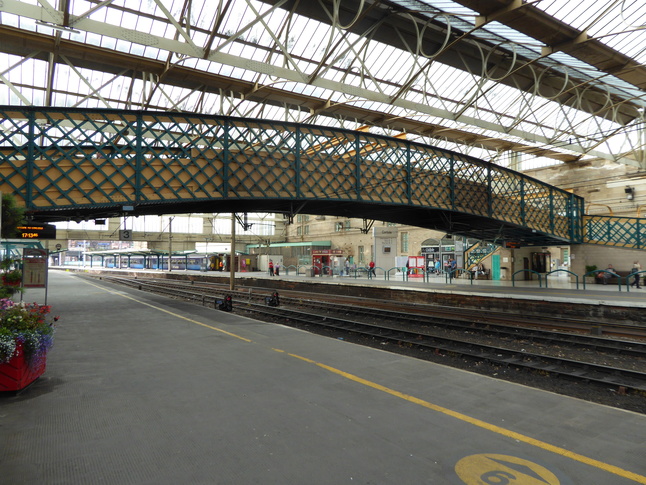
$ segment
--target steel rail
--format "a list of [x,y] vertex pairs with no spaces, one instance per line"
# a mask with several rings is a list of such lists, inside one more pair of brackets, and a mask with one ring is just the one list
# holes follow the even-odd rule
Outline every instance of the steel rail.
[[[361,316],[366,316],[369,310],[369,317],[387,319],[405,324],[426,325],[452,330],[465,330],[493,336],[510,338],[518,340],[523,339],[550,344],[566,344],[602,352],[618,352],[639,357],[646,357],[646,341],[618,340],[589,335],[558,332],[554,332],[553,328],[546,330],[527,327],[527,316],[516,316],[524,320],[511,325],[508,315],[504,315],[505,324],[494,320],[502,313],[498,312],[483,310],[476,313],[453,307],[445,307],[437,315],[435,307],[427,307],[425,313],[408,313],[412,307],[398,302],[399,311],[360,306],[358,308],[355,303],[345,304],[326,301],[314,300],[311,293],[307,294],[309,298],[287,297],[282,294],[281,301],[286,304]],[[187,299],[198,300],[208,298],[205,294],[199,298],[188,296],[197,290],[213,291],[215,285],[223,293],[229,293],[241,300],[264,301],[269,289],[249,288],[245,291],[229,291],[226,286],[192,281],[188,283],[174,279],[172,283],[157,279],[148,280],[137,278],[139,284],[146,283],[160,288],[172,284],[174,289],[178,286],[186,286],[192,289],[186,295]],[[118,277],[108,277],[111,279],[128,281],[128,278]]]
[[592,381],[627,389],[646,391],[646,373],[535,353],[518,351],[501,347],[480,344],[468,341],[429,335],[417,332],[411,332],[388,326],[371,324],[328,316],[278,308],[269,308],[255,303],[246,303],[245,310],[284,319],[286,325],[292,325],[297,321],[306,324],[346,331],[357,335],[374,337],[392,342],[404,342],[417,347],[454,353],[467,357],[486,361],[506,366],[512,366],[547,372],[586,381]]
[[[646,392],[646,373],[541,354],[520,351],[451,338],[447,338],[380,325],[376,325],[318,314],[314,314],[291,309],[271,307],[249,301],[243,302],[237,300],[243,310],[282,320],[284,324],[292,326],[296,323],[316,326],[320,328],[340,330],[359,336],[366,336],[398,343],[404,342],[412,346],[429,350],[456,354],[473,359],[487,361],[491,363],[559,375],[586,381]],[[176,283],[164,284],[157,279],[156,283],[112,277],[100,278],[142,290],[146,288],[172,297],[204,302],[213,301],[213,307],[219,299],[224,297],[225,291],[221,296],[197,294],[193,291],[186,291],[170,286]],[[233,292],[240,296],[243,292]]]

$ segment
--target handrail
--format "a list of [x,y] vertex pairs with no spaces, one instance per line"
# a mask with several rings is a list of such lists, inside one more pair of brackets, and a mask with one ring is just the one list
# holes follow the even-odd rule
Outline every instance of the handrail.
[[572,271],[564,269],[558,269],[546,273],[545,276],[545,287],[548,288],[548,276],[552,275],[553,273],[564,272],[568,273],[575,276],[576,282],[576,288],[578,291],[579,287],[579,278],[578,274],[577,274]]
[[621,279],[622,277],[616,273],[612,271],[603,269],[599,270],[595,270],[587,272],[583,275],[583,287],[584,291],[586,288],[586,284],[585,277],[588,276],[592,276],[596,279],[600,274],[609,274],[612,276],[616,276],[618,279],[618,288],[620,292],[621,290]]
[[463,268],[456,268],[453,270],[451,270],[447,272],[446,271],[445,280],[448,284],[455,276],[454,275],[462,273],[467,273],[471,274],[472,273],[468,270]]
[[538,272],[533,270],[527,269],[523,269],[518,271],[517,271],[512,274],[512,286],[516,287],[515,286],[515,276],[520,273],[523,273],[528,272],[531,274],[536,274],[538,277],[539,284],[539,288],[542,287],[542,278],[541,273]]

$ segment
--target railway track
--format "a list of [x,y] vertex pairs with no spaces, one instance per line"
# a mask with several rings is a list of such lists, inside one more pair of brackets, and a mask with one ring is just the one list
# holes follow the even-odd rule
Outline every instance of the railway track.
[[[507,368],[521,369],[544,375],[558,376],[615,388],[622,393],[630,391],[646,392],[646,341],[627,341],[573,333],[556,332],[553,325],[551,330],[513,326],[506,314],[504,323],[479,311],[477,318],[454,309],[451,315],[445,308],[434,314],[411,313],[398,302],[399,311],[338,302],[316,301],[312,294],[280,297],[281,307],[268,307],[265,299],[271,293],[267,290],[249,289],[234,291],[212,284],[167,280],[100,276],[102,280],[189,301],[215,308],[227,293],[233,297],[234,310],[252,314],[255,318],[337,335],[342,334],[357,341],[368,340],[379,343],[380,347],[416,349],[430,355],[442,354],[467,359],[475,363],[484,362]],[[602,356],[611,363],[569,358],[568,349],[584,349],[592,356]],[[560,356],[506,345],[512,340],[525,346],[557,347]],[[618,356],[639,364],[634,367],[611,365]],[[436,334],[437,328],[453,332],[450,336]],[[490,340],[489,344],[478,341],[484,334]]]

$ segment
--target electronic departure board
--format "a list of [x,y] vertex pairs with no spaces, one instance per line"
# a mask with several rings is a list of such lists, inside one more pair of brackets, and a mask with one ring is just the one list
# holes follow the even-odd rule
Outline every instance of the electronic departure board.
[[19,236],[18,237],[22,239],[56,239],[56,226],[51,224],[29,224],[31,225],[18,226],[17,228]]

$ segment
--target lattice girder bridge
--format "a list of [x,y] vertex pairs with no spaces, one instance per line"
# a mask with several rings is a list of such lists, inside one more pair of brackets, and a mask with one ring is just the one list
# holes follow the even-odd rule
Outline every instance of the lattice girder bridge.
[[0,107],[0,191],[13,194],[34,220],[45,222],[154,214],[221,212],[274,212],[292,215],[300,213],[370,219],[416,226],[496,242],[513,241],[525,245],[582,243],[583,198],[502,167],[451,151],[363,131],[352,131],[313,125],[185,113],[24,107]]

